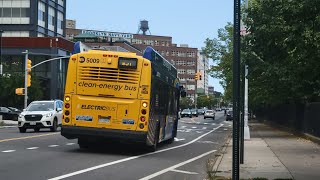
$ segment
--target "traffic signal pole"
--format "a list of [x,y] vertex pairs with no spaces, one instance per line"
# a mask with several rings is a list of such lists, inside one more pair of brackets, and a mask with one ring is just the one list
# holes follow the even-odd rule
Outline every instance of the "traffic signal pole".
[[[57,60],[66,59],[64,58],[68,58],[71,56],[67,56],[55,58],[45,60],[39,63],[32,66],[31,62],[32,61],[28,59],[28,56],[29,54],[34,55],[44,55],[44,54],[31,53],[27,52],[29,51],[27,49],[26,51],[21,53],[25,54],[25,66],[24,70],[25,74],[24,91],[24,109],[27,108],[28,102],[27,104],[28,96],[28,91],[27,89],[30,85],[31,87],[31,69],[42,64],[52,61]],[[49,54],[45,54],[46,55],[48,55]],[[20,95],[22,94],[17,94]],[[29,81],[28,79],[29,77]]]
[[25,54],[25,76],[24,91],[25,91],[24,96],[24,109],[28,108],[27,107],[27,98],[28,100],[27,91],[27,87],[28,89],[27,84],[28,79],[27,81],[28,75],[28,50],[24,51],[26,52],[22,52]]

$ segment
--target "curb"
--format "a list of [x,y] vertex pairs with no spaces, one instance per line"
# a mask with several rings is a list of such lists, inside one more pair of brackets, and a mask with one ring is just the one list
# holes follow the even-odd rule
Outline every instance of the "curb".
[[216,174],[219,173],[218,169],[223,159],[223,158],[227,151],[227,149],[232,139],[232,135],[229,135],[228,139],[222,147],[220,151],[219,151],[217,155],[219,155],[215,160],[211,172],[215,180],[216,179],[225,179],[225,177],[217,177]]

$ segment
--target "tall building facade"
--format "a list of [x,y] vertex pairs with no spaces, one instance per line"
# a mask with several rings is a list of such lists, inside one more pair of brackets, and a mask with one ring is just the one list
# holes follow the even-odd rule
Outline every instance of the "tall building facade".
[[198,58],[197,62],[198,66],[197,67],[197,72],[200,72],[202,75],[202,79],[197,81],[197,86],[198,88],[197,93],[202,94],[208,95],[208,81],[209,75],[208,77],[207,71],[209,68],[209,61],[207,57],[205,56],[201,50],[199,50],[198,53]]
[[[90,30],[71,28],[66,28],[66,37],[70,40],[78,40],[83,42],[96,48],[103,46],[107,46],[112,45],[120,41],[125,41],[131,44],[134,47],[130,47],[129,51],[136,52],[142,52],[147,46],[151,46],[161,54],[165,58],[171,62],[177,69],[179,78],[181,83],[187,90],[187,96],[194,99],[196,93],[197,87],[197,83],[195,80],[195,74],[197,71],[197,56],[198,48],[191,48],[187,45],[183,44],[179,46],[176,44],[172,43],[172,37],[166,36],[147,35],[126,33],[100,31]],[[136,47],[138,49],[133,49]]]
[[3,32],[2,36],[6,37],[64,37],[65,36],[66,6],[66,0],[0,0],[0,28]]

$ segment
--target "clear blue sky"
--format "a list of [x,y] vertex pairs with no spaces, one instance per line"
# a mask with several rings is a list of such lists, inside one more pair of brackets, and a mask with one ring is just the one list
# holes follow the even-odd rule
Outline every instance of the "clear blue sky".
[[[191,47],[200,48],[204,46],[204,42],[206,38],[213,38],[217,36],[217,30],[225,26],[229,22],[233,21],[233,0],[93,0],[89,1],[85,0],[67,0],[67,19],[72,19],[77,21],[77,28],[109,31],[118,32],[137,33],[139,22],[144,19],[149,21],[149,27],[152,35],[169,36],[173,37],[173,43],[180,44],[187,44]],[[216,91],[224,92],[217,79],[209,78],[209,85],[213,85]]]

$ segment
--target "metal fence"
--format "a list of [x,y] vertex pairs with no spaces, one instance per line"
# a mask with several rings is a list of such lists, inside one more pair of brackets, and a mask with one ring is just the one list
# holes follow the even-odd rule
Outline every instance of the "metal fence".
[[310,134],[317,137],[320,137],[320,102],[314,102],[316,103],[298,104],[284,104],[272,107],[267,107],[259,108],[256,112],[257,119],[270,121],[301,132]]

